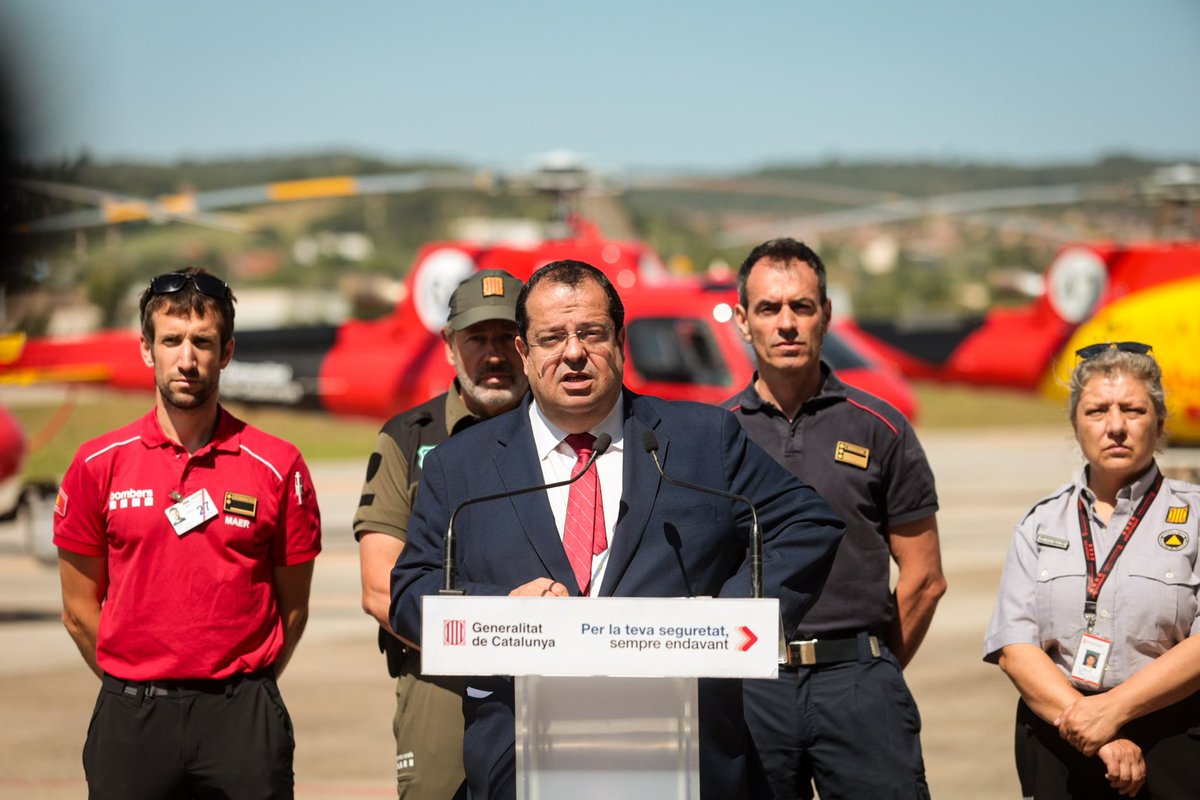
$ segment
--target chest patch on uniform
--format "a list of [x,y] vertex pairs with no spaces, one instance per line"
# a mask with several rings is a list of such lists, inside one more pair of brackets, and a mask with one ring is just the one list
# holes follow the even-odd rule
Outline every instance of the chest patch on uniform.
[[224,512],[252,518],[256,516],[257,499],[252,496],[230,492],[225,492],[223,507]]
[[1039,545],[1065,550],[1069,549],[1069,541],[1066,539],[1062,539],[1043,534],[1038,534],[1035,541]]
[[1166,522],[1169,524],[1183,524],[1188,521],[1189,513],[1189,506],[1181,507],[1169,507],[1166,516]]
[[848,464],[863,469],[868,467],[870,455],[870,449],[844,441],[838,441],[835,450],[835,461]]
[[1158,538],[1160,546],[1171,551],[1177,551],[1183,549],[1188,543],[1189,539],[1188,534],[1184,531],[1176,529],[1171,529],[1162,532]]
[[423,462],[427,454],[437,446],[435,445],[423,445],[417,448],[417,466],[423,469]]

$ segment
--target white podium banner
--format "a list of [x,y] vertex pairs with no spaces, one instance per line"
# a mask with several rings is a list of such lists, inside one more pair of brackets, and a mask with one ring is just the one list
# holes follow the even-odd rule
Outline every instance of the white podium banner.
[[779,621],[778,599],[648,598],[559,598],[428,596],[423,598],[422,672],[433,675],[525,675],[558,676],[777,678]]

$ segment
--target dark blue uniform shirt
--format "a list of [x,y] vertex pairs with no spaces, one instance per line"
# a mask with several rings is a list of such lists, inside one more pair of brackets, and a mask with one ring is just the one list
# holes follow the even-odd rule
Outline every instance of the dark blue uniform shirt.
[[916,434],[901,413],[885,401],[841,382],[825,363],[821,364],[823,379],[821,391],[803,404],[795,419],[790,421],[779,409],[763,400],[756,391],[757,372],[745,389],[722,405],[735,413],[749,437],[806,484],[813,486],[848,526],[824,589],[792,638],[805,639],[850,635],[863,631],[883,636],[896,613],[890,587],[890,552],[886,532],[894,526],[928,517],[938,511],[934,479]]

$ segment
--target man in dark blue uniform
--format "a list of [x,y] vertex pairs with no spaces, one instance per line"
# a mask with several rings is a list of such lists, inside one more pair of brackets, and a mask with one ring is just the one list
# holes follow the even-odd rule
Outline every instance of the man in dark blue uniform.
[[[822,596],[801,621],[789,644],[790,664],[775,681],[747,681],[745,691],[747,720],[777,798],[813,798],[813,782],[822,798],[927,798],[917,709],[901,673],[920,645],[945,587],[939,551],[934,480],[921,446],[905,418],[886,402],[842,383],[819,358],[831,311],[824,266],[816,252],[791,238],[765,242],[751,252],[739,270],[737,325],[755,351],[758,369],[750,385],[727,402],[750,437],[805,483],[812,484],[848,525]],[[889,586],[890,556],[900,573],[894,591]]]

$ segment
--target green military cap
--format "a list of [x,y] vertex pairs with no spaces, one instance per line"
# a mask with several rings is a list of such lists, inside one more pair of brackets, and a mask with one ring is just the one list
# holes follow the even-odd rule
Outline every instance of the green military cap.
[[498,320],[514,322],[517,297],[524,284],[501,269],[489,269],[477,272],[460,283],[450,297],[448,324],[452,330],[459,331],[486,320]]

